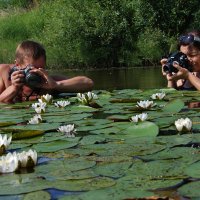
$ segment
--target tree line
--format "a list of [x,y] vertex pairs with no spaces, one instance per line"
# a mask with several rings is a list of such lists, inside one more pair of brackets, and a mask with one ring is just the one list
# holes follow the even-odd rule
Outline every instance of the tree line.
[[126,67],[154,65],[158,64],[161,57],[176,49],[176,43],[178,36],[188,30],[199,29],[200,13],[200,5],[198,0],[162,0],[158,1],[150,0],[3,0],[0,4],[1,11],[0,20],[0,37],[1,41],[0,50],[0,62],[12,62],[17,44],[23,40],[30,39],[38,41],[44,45],[47,51],[47,59],[49,67],[84,68],[97,68]]

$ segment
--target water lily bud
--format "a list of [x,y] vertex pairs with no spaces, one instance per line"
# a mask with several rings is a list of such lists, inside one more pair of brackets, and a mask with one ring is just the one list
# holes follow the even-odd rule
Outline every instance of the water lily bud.
[[7,134],[1,135],[0,133],[0,155],[1,155],[5,152],[6,148],[10,145],[12,139],[11,135],[10,137],[7,137]]
[[70,102],[68,101],[64,101],[60,100],[62,101],[58,101],[55,103],[54,104],[56,107],[63,108],[67,106],[68,105],[70,105]]
[[181,118],[176,121],[175,122],[176,129],[180,132],[184,132],[191,131],[192,125],[192,121],[188,118],[182,119],[184,118]]
[[0,173],[9,173],[14,172],[18,169],[19,165],[18,160],[16,153],[9,153],[5,156],[0,157]]
[[166,94],[162,92],[163,93],[156,93],[151,96],[152,99],[158,100],[162,100],[165,96]]
[[74,133],[76,133],[76,129],[74,129],[74,124],[71,125],[71,124],[67,125],[61,126],[58,128],[58,132],[59,131],[63,133],[66,133],[64,134],[68,137],[75,137]]
[[35,150],[31,150],[31,149],[27,152],[24,151],[20,153],[17,153],[17,157],[20,163],[20,166],[23,168],[27,168],[34,167],[37,163],[37,152]]
[[38,123],[42,122],[42,118],[41,115],[37,114],[39,115],[36,115],[32,118],[29,120],[28,124],[34,124],[32,125],[36,124],[40,124]]
[[148,118],[148,114],[147,113],[144,113],[131,117],[131,121],[136,123],[140,121],[144,121]]
[[43,96],[42,94],[41,99],[37,100],[40,102],[43,101],[41,102],[51,103],[53,99],[53,96],[48,94],[44,95]]
[[78,93],[77,96],[78,101],[84,105],[89,105],[89,102],[90,104],[93,100],[98,99],[97,95],[91,92],[89,92],[84,94]]
[[146,100],[145,102],[145,100],[143,101],[137,102],[137,105],[135,105],[139,108],[146,109],[148,109],[156,105],[156,104],[153,103],[153,101]]

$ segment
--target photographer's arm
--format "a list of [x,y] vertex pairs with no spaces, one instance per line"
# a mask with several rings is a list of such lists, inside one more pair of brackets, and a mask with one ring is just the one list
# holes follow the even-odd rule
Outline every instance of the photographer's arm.
[[61,92],[84,92],[92,90],[93,86],[93,81],[90,79],[84,76],[75,76],[77,77],[66,79],[67,80],[56,81],[56,85],[54,89],[55,90]]
[[5,103],[13,103],[14,98],[18,95],[19,89],[13,85],[12,85],[8,87],[4,90],[0,90],[0,102]]
[[187,77],[187,81],[188,79],[192,85],[198,90],[200,91],[200,79],[196,76],[190,72],[189,72]]
[[183,68],[177,64],[174,64],[174,67],[178,69],[178,72],[171,77],[170,76],[170,80],[175,81],[180,81],[181,79],[188,80],[191,84],[192,85],[198,90],[200,90],[200,81],[199,77],[195,76],[194,73],[190,72],[185,68]]
[[167,87],[172,88],[177,88],[177,81],[171,80],[171,77],[173,77],[169,74],[166,75],[167,81]]
[[33,70],[44,77],[46,81],[45,82],[43,85],[43,88],[46,89],[53,91],[64,92],[84,92],[92,90],[94,84],[92,80],[89,78],[85,76],[78,76],[71,78],[67,78],[63,76],[49,76],[47,72],[43,69],[39,68],[40,69],[35,69]]

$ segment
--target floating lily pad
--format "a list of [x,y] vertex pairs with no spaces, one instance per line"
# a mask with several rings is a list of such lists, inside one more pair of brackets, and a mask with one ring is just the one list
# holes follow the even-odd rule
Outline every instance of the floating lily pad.
[[12,139],[15,140],[26,138],[29,138],[34,137],[39,135],[43,135],[44,133],[44,131],[40,130],[20,130],[22,131],[17,131],[14,133],[13,134]]
[[104,143],[106,141],[105,137],[101,136],[89,135],[88,136],[84,136],[80,142],[79,143],[79,144],[84,145],[91,144],[100,143]]
[[200,161],[198,162],[196,162],[191,165],[190,166],[186,168],[185,173],[189,176],[195,178],[200,178],[200,169],[199,171],[200,167]]
[[68,195],[61,198],[59,199],[62,200],[78,200],[76,199],[83,200],[93,200],[97,198],[98,196],[98,200],[113,199],[132,199],[145,197],[149,197],[154,195],[154,193],[149,191],[141,190],[136,189],[138,190],[133,189],[129,191],[123,190],[125,189],[115,188],[117,189],[110,188],[107,188],[103,189],[97,190],[86,192],[85,192],[73,195]]
[[[44,179],[51,180],[72,180],[81,179],[92,178],[97,176],[97,174],[93,173],[95,172],[89,169],[93,167],[96,165],[96,162],[94,161],[87,160],[83,158],[79,157],[81,158],[74,158],[62,159],[50,161],[42,165],[40,165],[35,169],[35,173],[39,176],[42,176],[46,178]],[[59,165],[59,169],[58,171],[58,167]]]
[[139,124],[134,124],[130,125],[127,129],[123,130],[124,135],[125,134],[129,134],[132,137],[143,137],[147,136],[150,137],[148,136],[156,137],[159,131],[159,130],[158,126],[154,123],[145,121],[146,122],[137,123]]
[[132,164],[132,162],[119,162],[117,163],[99,163],[94,169],[94,171],[95,173],[100,175],[101,176],[116,178],[117,178],[121,177],[125,175],[127,170],[129,169]]
[[184,185],[178,189],[178,192],[183,196],[189,197],[193,199],[194,198],[195,198],[199,199],[200,195],[199,184],[200,186],[200,181],[196,181],[198,182],[192,182],[185,185]]
[[28,194],[27,193],[24,197],[24,200],[36,200],[34,199],[41,200],[48,200],[49,199],[50,200],[51,198],[51,196],[48,192],[44,191],[35,191],[37,192],[32,192]]
[[116,184],[116,183],[113,179],[105,177],[98,177],[94,178],[80,180],[60,181],[54,181],[54,188],[62,190],[75,191],[83,191],[94,190],[111,187],[112,186]]
[[[53,186],[52,182],[44,180],[40,178],[32,177],[29,175],[15,175],[15,176],[8,174],[8,175],[5,179],[7,178],[7,180],[2,183],[1,184],[0,191],[0,195],[14,195],[27,193],[45,189],[50,188]],[[3,182],[3,179],[2,180]]]
[[66,149],[77,145],[77,142],[69,142],[65,140],[56,140],[58,141],[54,141],[45,143],[41,143],[33,145],[33,148],[38,152],[54,152],[62,149]]
[[166,113],[166,112],[169,113],[176,113],[180,111],[184,108],[184,102],[180,99],[176,99],[169,102],[169,103],[165,105],[165,107],[161,110]]

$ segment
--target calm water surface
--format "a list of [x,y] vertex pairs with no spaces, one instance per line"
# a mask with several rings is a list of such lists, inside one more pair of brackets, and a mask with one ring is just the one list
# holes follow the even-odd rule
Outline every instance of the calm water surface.
[[106,90],[113,89],[146,89],[161,88],[166,87],[166,82],[165,78],[161,75],[161,68],[159,67],[147,67],[143,68],[139,67],[141,68],[118,69],[100,70],[87,70],[83,71],[79,70],[73,71],[55,71],[50,73],[57,74],[62,74],[71,77],[79,75],[84,75],[89,77],[94,81],[95,85],[94,89],[108,89]]

